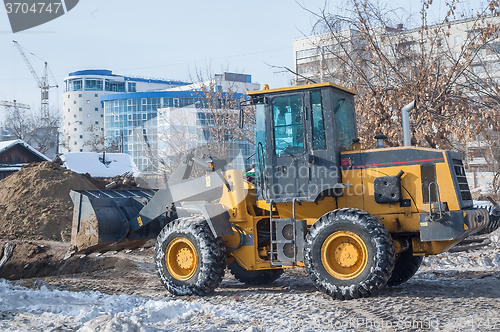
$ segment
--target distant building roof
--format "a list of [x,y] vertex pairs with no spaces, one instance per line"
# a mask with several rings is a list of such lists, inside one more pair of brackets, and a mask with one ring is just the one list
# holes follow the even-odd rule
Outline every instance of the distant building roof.
[[4,141],[0,142],[0,153],[1,153],[15,146],[16,145],[20,145],[24,147],[37,156],[45,161],[50,161],[51,159],[46,156],[38,151],[30,145],[25,142],[19,139],[17,140]]
[[133,161],[130,155],[123,153],[106,153],[104,163],[103,160],[103,153],[79,152],[74,153],[66,153],[59,156],[65,167],[75,172],[83,174],[88,173],[93,177],[111,177],[128,173],[132,173],[136,177],[140,176],[140,173],[136,165]]

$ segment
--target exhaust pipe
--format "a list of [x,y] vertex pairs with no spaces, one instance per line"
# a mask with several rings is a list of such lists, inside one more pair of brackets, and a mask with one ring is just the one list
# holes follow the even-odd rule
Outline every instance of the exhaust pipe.
[[411,146],[411,135],[410,128],[409,115],[409,111],[413,110],[416,106],[416,99],[405,106],[401,109],[402,115],[403,138],[403,146]]

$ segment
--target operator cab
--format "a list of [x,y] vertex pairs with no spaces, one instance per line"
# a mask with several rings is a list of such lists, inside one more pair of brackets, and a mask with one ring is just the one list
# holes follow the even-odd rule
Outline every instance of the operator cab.
[[357,137],[354,107],[354,91],[329,83],[321,83],[278,89],[270,89],[248,92],[253,104],[256,106],[256,179],[260,199],[278,202],[290,202],[295,198],[305,201],[313,201],[326,196],[340,196],[345,185],[341,184],[339,152],[352,149],[353,139]]

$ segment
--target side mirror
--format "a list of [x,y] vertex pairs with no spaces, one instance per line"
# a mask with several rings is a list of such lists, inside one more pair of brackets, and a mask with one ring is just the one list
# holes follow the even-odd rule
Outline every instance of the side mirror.
[[244,113],[242,108],[240,108],[238,116],[238,127],[241,129],[243,129],[244,125]]

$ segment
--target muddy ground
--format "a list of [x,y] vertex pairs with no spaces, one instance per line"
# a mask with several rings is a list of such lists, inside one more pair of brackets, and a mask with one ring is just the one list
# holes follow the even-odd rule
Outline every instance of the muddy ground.
[[[251,331],[284,330],[324,330],[387,331],[404,330],[469,331],[500,330],[500,255],[497,245],[486,250],[473,252],[448,254],[426,259],[420,270],[408,283],[395,287],[382,289],[378,294],[369,298],[346,301],[335,300],[316,290],[304,269],[289,270],[273,284],[268,286],[249,286],[239,283],[228,272],[220,287],[209,297],[181,297],[182,300],[204,302],[214,305],[227,305],[241,309],[242,314],[255,318],[248,327]],[[0,278],[15,280],[16,284],[32,288],[47,287],[54,290],[80,291],[98,291],[109,294],[135,294],[142,297],[175,299],[161,284],[156,274],[153,262],[153,249],[139,249],[129,252],[94,254],[64,258],[70,244],[52,241],[17,241],[13,256],[0,271]],[[215,321],[210,317],[195,317],[182,325],[188,330],[197,330],[209,322],[211,331],[245,331],[246,327],[230,319]]]

